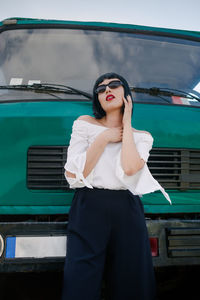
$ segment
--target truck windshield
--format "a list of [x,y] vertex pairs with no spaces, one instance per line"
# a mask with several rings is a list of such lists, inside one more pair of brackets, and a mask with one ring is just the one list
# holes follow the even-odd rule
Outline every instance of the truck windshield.
[[[92,30],[57,28],[37,28],[35,29],[19,29],[4,31],[0,33],[0,85],[28,85],[34,83],[41,83],[60,84],[69,86],[91,94],[93,85],[97,77],[102,74],[108,72],[115,72],[120,74],[127,79],[131,87],[174,89],[200,97],[200,42],[179,38],[133,33]],[[181,97],[173,96],[164,96],[160,97],[145,93],[134,93],[135,102],[163,103],[167,105],[175,103],[182,105],[191,105],[199,107],[200,103],[195,98],[188,99]],[[18,89],[2,89],[0,92],[0,101],[18,99],[22,101],[30,100],[45,99],[49,98],[54,99],[51,95],[43,93],[32,93],[31,91]],[[60,99],[81,100],[86,101],[86,98],[79,95],[62,93],[58,95]]]

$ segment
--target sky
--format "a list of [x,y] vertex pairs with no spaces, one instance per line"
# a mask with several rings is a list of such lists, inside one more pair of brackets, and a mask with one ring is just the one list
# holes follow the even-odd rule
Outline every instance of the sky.
[[120,23],[127,24],[144,25],[148,26],[170,28],[190,30],[200,31],[200,0],[102,0],[98,1],[94,0],[17,0],[0,0],[0,20],[13,17],[20,17],[46,19],[71,20],[78,21],[96,21]]

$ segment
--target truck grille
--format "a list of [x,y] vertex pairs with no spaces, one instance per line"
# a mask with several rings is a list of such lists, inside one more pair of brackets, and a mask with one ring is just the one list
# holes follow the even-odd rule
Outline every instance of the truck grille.
[[175,258],[180,257],[200,257],[200,227],[196,228],[190,228],[173,228],[167,229],[168,243],[168,253],[169,257]]
[[67,155],[67,146],[33,146],[28,149],[27,177],[27,185],[29,189],[56,190],[56,189],[61,190],[65,190],[69,188],[68,182],[66,180],[64,176],[64,165],[66,161]]
[[150,170],[154,178],[166,189],[177,189],[182,191],[192,189],[200,189],[200,150],[196,149],[181,149],[159,148],[153,148],[150,153],[148,164]]
[[[150,152],[150,156],[147,164],[154,178],[166,189],[174,189],[182,191],[192,189],[200,190],[200,150],[194,149],[181,149],[159,148],[153,148]],[[69,186],[64,176],[64,168],[63,168],[67,158],[67,146],[33,146],[28,149],[27,176],[27,185],[29,189],[45,189],[50,190],[54,189],[63,190],[69,189]]]

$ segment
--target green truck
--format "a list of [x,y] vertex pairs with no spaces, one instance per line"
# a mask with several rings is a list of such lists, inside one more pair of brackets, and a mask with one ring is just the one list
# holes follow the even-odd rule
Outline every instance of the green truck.
[[74,192],[69,186],[64,176],[64,167],[67,157],[67,149],[70,139],[73,121],[81,115],[92,115],[92,89],[95,79],[100,75],[107,72],[116,72],[127,78],[132,90],[134,99],[133,120],[133,128],[149,131],[154,138],[154,143],[147,163],[152,174],[166,190],[172,201],[171,206],[159,190],[142,196],[151,246],[154,266],[158,268],[170,266],[200,265],[200,32],[112,23],[67,21],[15,18],[0,21],[0,180],[0,272],[62,271],[66,251],[68,214]]

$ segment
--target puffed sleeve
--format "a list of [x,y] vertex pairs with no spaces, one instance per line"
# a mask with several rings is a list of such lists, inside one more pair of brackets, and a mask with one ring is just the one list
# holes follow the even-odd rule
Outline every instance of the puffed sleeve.
[[75,120],[72,127],[72,132],[70,142],[67,153],[67,160],[65,166],[64,164],[64,169],[76,175],[76,178],[68,177],[64,172],[65,177],[68,182],[70,186],[70,188],[75,188],[87,186],[87,187],[92,188],[91,181],[92,183],[94,168],[86,178],[83,176],[83,172],[86,160],[86,153],[88,146],[89,148],[87,132],[88,128],[85,121],[85,125],[81,121],[81,125],[77,120]]
[[137,150],[139,153],[141,158],[146,162],[147,162],[150,155],[150,151],[152,148],[152,147],[154,140],[152,136],[153,135],[147,134],[143,134],[141,139],[136,145]]
[[141,196],[144,194],[150,193],[156,191],[156,190],[160,190],[168,201],[172,204],[169,196],[164,189],[159,183],[152,175],[147,165],[147,163],[153,143],[154,139],[150,134],[141,134],[141,136],[139,139],[136,143],[136,147],[139,153],[141,158],[144,159],[145,163],[142,169],[141,169],[137,172],[134,174],[129,176],[125,174],[121,164],[121,149],[116,159],[116,175],[122,183],[124,183],[133,194]]
[[[119,179],[124,183],[128,185],[134,186],[136,188],[138,181],[139,178],[141,174],[142,169],[133,175],[130,176],[126,175],[122,167],[121,162],[121,149],[119,153],[118,153],[116,165],[116,174]],[[153,142],[153,138],[151,135],[147,134],[142,134],[137,143],[136,142],[136,147],[140,155],[140,157],[144,159],[145,163],[148,161],[149,153],[152,148]]]

